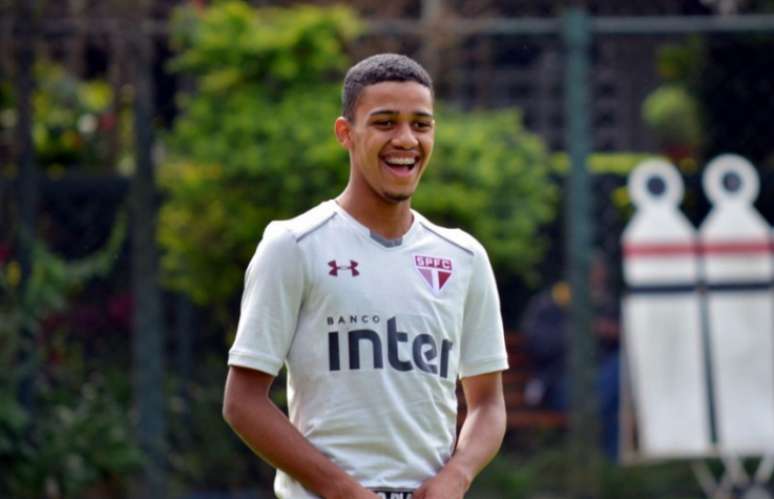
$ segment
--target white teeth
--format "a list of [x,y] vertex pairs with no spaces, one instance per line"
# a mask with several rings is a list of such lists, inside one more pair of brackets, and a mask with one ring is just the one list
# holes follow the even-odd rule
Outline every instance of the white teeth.
[[391,158],[385,160],[388,164],[402,166],[413,166],[416,161],[414,158]]

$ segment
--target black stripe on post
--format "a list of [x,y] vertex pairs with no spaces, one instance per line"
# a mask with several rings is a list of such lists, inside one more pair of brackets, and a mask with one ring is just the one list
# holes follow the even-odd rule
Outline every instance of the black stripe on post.
[[714,283],[709,283],[706,287],[707,291],[718,292],[735,292],[768,291],[774,288],[774,282],[736,282]]
[[679,294],[692,293],[696,292],[700,289],[700,285],[695,283],[677,283],[673,284],[663,284],[645,285],[631,286],[627,288],[627,295],[638,295]]
[[747,282],[733,282],[711,283],[707,284],[703,283],[686,283],[664,284],[629,286],[627,289],[627,295],[637,295],[680,294],[709,291],[710,292],[745,292],[768,291],[774,288],[774,282],[766,281],[759,281],[757,282],[749,281]]

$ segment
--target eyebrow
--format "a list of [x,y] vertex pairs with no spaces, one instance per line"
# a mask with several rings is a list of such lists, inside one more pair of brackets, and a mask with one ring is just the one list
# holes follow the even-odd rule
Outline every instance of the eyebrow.
[[[386,109],[377,109],[371,112],[367,115],[370,117],[377,115],[381,115],[385,114],[390,115],[398,115],[401,113],[396,110]],[[415,111],[411,114],[414,116],[433,118],[433,114],[425,111]]]

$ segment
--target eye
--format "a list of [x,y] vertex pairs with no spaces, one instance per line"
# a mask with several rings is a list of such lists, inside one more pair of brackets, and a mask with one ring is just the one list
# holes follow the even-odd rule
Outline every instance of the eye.
[[418,122],[414,122],[414,126],[417,130],[424,131],[428,130],[432,128],[432,122],[428,121],[416,121]]
[[390,127],[394,125],[394,121],[389,119],[381,119],[371,122],[376,126],[382,128],[386,128]]

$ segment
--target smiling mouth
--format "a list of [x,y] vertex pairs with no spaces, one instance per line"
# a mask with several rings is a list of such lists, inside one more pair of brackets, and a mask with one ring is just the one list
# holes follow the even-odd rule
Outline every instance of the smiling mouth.
[[399,176],[407,176],[411,174],[414,169],[418,166],[419,162],[418,158],[414,157],[406,157],[402,158],[394,157],[389,157],[387,158],[382,158],[382,161],[390,171]]

